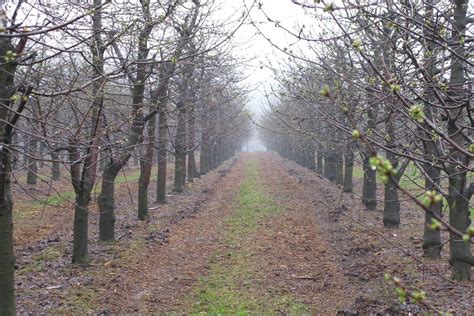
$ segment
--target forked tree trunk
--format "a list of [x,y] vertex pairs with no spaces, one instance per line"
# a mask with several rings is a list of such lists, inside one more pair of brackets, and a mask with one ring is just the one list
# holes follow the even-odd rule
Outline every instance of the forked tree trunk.
[[[97,137],[100,133],[101,129],[101,118],[103,103],[103,90],[107,79],[103,78],[94,82],[92,88],[92,92],[93,98],[91,106],[90,130],[85,154],[82,158],[79,149],[79,141],[76,139],[71,139],[71,145],[69,150],[71,165],[71,181],[74,188],[76,202],[74,215],[73,246],[72,263],[81,264],[87,263],[89,259],[88,250],[88,208],[91,197],[91,193],[95,183],[99,148],[97,144]],[[94,35],[94,40],[91,50],[93,57],[94,64],[92,68],[97,77],[103,76],[104,62],[103,56],[105,49],[102,44],[101,34],[102,28],[102,10],[97,10],[92,14]],[[102,4],[102,0],[94,0],[94,6],[98,7]]]

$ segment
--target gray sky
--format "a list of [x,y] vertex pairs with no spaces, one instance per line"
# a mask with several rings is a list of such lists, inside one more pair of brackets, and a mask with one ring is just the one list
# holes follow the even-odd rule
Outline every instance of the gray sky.
[[[250,106],[251,111],[255,113],[261,112],[265,103],[264,91],[269,91],[272,83],[273,73],[268,67],[270,61],[274,67],[278,65],[279,61],[288,57],[273,47],[263,36],[259,35],[257,29],[251,25],[245,25],[240,29],[236,35],[238,42],[246,43],[239,52],[243,57],[250,58],[250,62],[247,65],[249,76],[245,83],[253,87],[258,87],[256,91],[252,94],[252,100]],[[262,9],[272,20],[279,21],[279,23],[289,29],[298,29],[298,25],[305,24],[307,28],[312,22],[312,18],[305,14],[304,9],[288,0],[259,0],[258,2],[263,4]],[[295,38],[280,28],[275,27],[274,23],[268,22],[263,12],[255,6],[251,11],[251,18],[263,34],[275,44],[283,48],[295,42]],[[242,8],[244,1],[248,9],[254,0],[237,0],[234,5]],[[259,67],[263,65],[262,69]]]

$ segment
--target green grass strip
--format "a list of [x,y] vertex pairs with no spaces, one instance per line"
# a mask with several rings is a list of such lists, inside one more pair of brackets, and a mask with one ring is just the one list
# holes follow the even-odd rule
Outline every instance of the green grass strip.
[[282,313],[296,315],[308,314],[308,309],[287,294],[279,293],[277,288],[270,291],[262,291],[261,280],[267,276],[261,274],[257,263],[255,259],[258,254],[249,237],[257,231],[258,223],[266,217],[278,214],[280,210],[262,188],[259,170],[258,161],[251,159],[246,162],[245,179],[241,185],[234,204],[235,210],[234,214],[226,221],[223,235],[226,251],[215,253],[211,259],[210,272],[207,276],[200,279],[196,288],[191,295],[191,313],[195,315],[274,315]]

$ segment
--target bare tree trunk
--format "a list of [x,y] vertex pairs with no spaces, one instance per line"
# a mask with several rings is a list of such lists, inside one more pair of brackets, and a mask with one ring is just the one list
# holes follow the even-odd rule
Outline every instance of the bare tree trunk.
[[[465,233],[471,222],[470,217],[469,203],[470,193],[466,186],[467,182],[467,172],[459,172],[456,161],[460,162],[465,166],[469,166],[470,160],[466,155],[459,152],[454,148],[451,153],[451,157],[455,162],[450,164],[448,168],[449,192],[449,197],[448,201],[450,206],[449,221],[452,226],[462,232]],[[467,12],[469,0],[454,0],[453,25],[453,41],[456,45],[451,60],[450,93],[454,100],[459,100],[461,103],[468,91],[464,88],[466,81],[464,74],[465,66],[464,56],[466,56],[466,52],[464,40],[467,24]],[[455,280],[471,280],[471,266],[473,262],[470,243],[462,241],[462,237],[450,232],[450,262],[452,266],[452,273],[451,278]],[[462,148],[468,148],[460,126],[456,123],[469,124],[462,120],[468,116],[462,113],[466,107],[459,108],[456,101],[450,112],[450,118],[448,121],[448,133],[457,144]]]
[[98,198],[98,203],[100,212],[99,225],[99,241],[113,241],[115,238],[114,229],[116,220],[115,215],[115,181],[117,174],[113,164],[109,164],[104,170],[102,177],[102,184],[101,191]]
[[194,106],[192,106],[188,112],[189,117],[188,122],[188,149],[187,172],[187,180],[192,182],[194,178],[199,178],[199,173],[196,168],[195,151],[194,146],[195,148],[195,119]]
[[[400,205],[397,186],[396,186],[398,181],[397,177],[389,177],[388,182],[384,184],[384,199],[383,222],[385,227],[398,227],[400,223]],[[393,167],[396,168],[396,166]]]
[[363,164],[364,177],[363,180],[363,192],[362,201],[367,208],[367,209],[372,211],[376,209],[377,204],[376,189],[377,191],[376,178],[376,171],[370,166],[369,161],[369,157],[364,157]]
[[59,157],[58,153],[55,152],[54,149],[51,152],[52,166],[52,170],[51,168],[52,173],[51,174],[52,180],[59,180],[61,176],[60,168]]
[[145,145],[143,150],[140,155],[140,175],[139,179],[138,202],[138,218],[141,220],[145,220],[149,217],[148,210],[148,190],[150,179],[153,162],[154,147],[155,133],[155,117],[153,117],[148,121],[147,136],[147,141]]
[[354,150],[351,142],[350,141],[346,147],[344,161],[344,180],[343,191],[346,192],[352,192],[353,190],[353,177],[354,155]]
[[209,152],[210,148],[209,143],[209,126],[207,109],[204,109],[204,112],[202,116],[202,136],[201,140],[200,159],[200,168],[199,172],[201,175],[205,175],[209,170]]
[[343,153],[341,152],[337,152],[336,159],[336,183],[339,185],[343,186],[344,184],[344,173],[343,166],[344,168]]
[[[16,315],[15,297],[14,266],[15,262],[13,238],[13,216],[12,211],[13,205],[13,201],[11,189],[11,152],[8,147],[11,142],[11,138],[12,130],[16,122],[11,122],[10,115],[11,98],[15,92],[14,77],[16,70],[17,64],[13,61],[3,63],[0,67],[0,140],[1,147],[0,152],[0,261],[0,315]],[[11,42],[10,38],[4,37],[0,39],[0,56],[6,56],[8,51],[12,52],[16,51]],[[5,29],[6,27],[6,12],[0,7],[0,26]],[[18,114],[22,110],[17,110]]]
[[76,192],[76,200],[74,218],[74,224],[73,229],[74,233],[73,238],[73,247],[72,262],[82,264],[87,263],[89,259],[88,248],[88,207],[90,200],[90,192],[85,191],[81,192]]
[[[11,191],[10,151],[3,149],[0,152],[0,160],[2,163],[0,170],[0,298],[0,315],[16,315],[15,296],[14,289],[15,285],[14,278],[14,266],[15,262],[13,240],[13,216],[12,211],[13,203]],[[0,75],[4,78],[0,78],[0,81],[4,83],[5,79],[4,75]],[[5,89],[1,94],[3,100],[5,96]],[[4,113],[0,113],[0,117],[4,117]],[[4,138],[5,135],[0,134],[0,138]]]
[[[389,177],[387,182],[384,185],[384,199],[383,222],[385,227],[398,227],[400,223],[400,204],[397,186],[402,174],[403,174],[404,170],[399,170],[396,176]],[[394,143],[395,135],[395,131],[392,111],[387,109],[386,118],[386,135],[388,136],[386,139],[386,148],[393,148],[397,146]],[[395,169],[398,167],[399,159],[393,152],[387,149],[385,155]]]
[[[369,156],[372,154],[368,152],[364,154],[363,165],[364,172],[363,191],[362,201],[367,208],[367,209],[372,211],[376,209],[377,203],[377,195],[376,197],[377,189],[376,174],[376,170],[371,167],[369,163]],[[373,109],[369,109],[367,112],[368,116],[368,121],[367,126],[369,130],[375,130],[376,126],[376,115]]]
[[[96,177],[96,166],[98,159],[98,151],[97,138],[101,129],[101,119],[103,103],[103,89],[106,81],[104,79],[94,82],[92,89],[93,97],[91,108],[90,129],[87,150],[84,160],[81,157],[77,139],[72,139],[69,150],[70,154],[71,168],[71,181],[74,188],[76,205],[75,206],[73,232],[73,244],[72,263],[81,264],[87,263],[89,259],[88,248],[88,208],[91,197],[91,192],[94,186]],[[104,60],[103,56],[105,49],[103,46],[101,37],[102,25],[102,10],[96,10],[92,17],[93,21],[94,37],[93,45],[91,47],[91,52],[93,56],[94,64],[92,68],[94,75],[98,77],[102,76],[104,67]],[[94,0],[94,6],[98,7],[102,4],[102,0]]]
[[[436,259],[441,258],[441,237],[440,230],[437,230],[430,228],[433,218],[431,214],[427,212],[425,212],[423,241],[422,246],[423,251],[425,256],[429,258]],[[425,180],[425,189],[428,191],[433,191],[439,193],[440,177],[440,171],[434,167],[427,163],[424,167],[425,172],[427,173],[427,177]],[[441,215],[442,207],[442,203],[436,203],[431,206],[431,211],[437,214]]]
[[[434,0],[427,0],[425,3],[425,21],[423,31],[425,41],[424,45],[425,57],[424,64],[426,68],[427,75],[431,78],[435,75],[436,71],[435,61],[436,59],[434,42],[431,40],[434,30],[438,28],[433,20]],[[433,218],[429,212],[425,212],[423,240],[422,247],[425,256],[429,258],[436,259],[441,258],[441,234],[440,230],[430,228]],[[425,189],[428,191],[434,191],[440,195],[440,171],[438,167],[428,163],[422,165],[425,175]],[[423,147],[425,154],[429,157],[439,157],[439,152],[436,147],[436,143],[432,139],[432,135],[424,129],[419,131],[424,134]],[[427,119],[433,120],[433,109],[430,102],[434,100],[432,87],[426,87],[424,94],[427,101],[425,104],[424,109]],[[441,215],[442,207],[442,203],[436,203],[430,206],[432,212]]]
[[182,192],[184,191],[186,172],[186,107],[184,103],[180,101],[177,104],[178,115],[176,132],[175,139],[175,173],[173,189],[174,192]]
[[321,175],[324,173],[324,169],[323,156],[321,149],[318,148],[317,153],[317,155],[316,172]]
[[310,146],[309,152],[307,154],[307,166],[310,170],[315,171],[316,171],[316,165],[315,156],[315,152],[314,147]]
[[38,142],[37,138],[32,135],[31,135],[29,140],[28,149],[28,155],[29,155],[28,159],[27,180],[27,184],[33,185],[37,184],[37,179],[38,169],[37,160],[38,159],[34,158],[38,156],[39,147],[38,149]]
[[330,150],[330,152],[326,153],[325,158],[326,158],[324,163],[325,167],[325,172],[324,176],[331,181],[334,182],[336,181],[337,173],[337,158],[333,150]]
[[160,106],[159,111],[159,117],[158,140],[158,160],[157,183],[157,196],[156,201],[161,204],[166,204],[166,188],[167,166],[167,150],[168,134],[167,136],[168,128],[168,120],[166,110],[163,106]]

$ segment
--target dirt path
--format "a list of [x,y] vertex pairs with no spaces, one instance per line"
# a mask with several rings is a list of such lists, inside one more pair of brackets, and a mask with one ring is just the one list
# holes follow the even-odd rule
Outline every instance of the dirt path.
[[[85,268],[69,265],[70,245],[65,236],[44,246],[42,251],[19,267],[19,312],[126,314],[255,314],[279,314],[283,315],[396,312],[421,312],[417,306],[398,304],[393,288],[382,280],[386,271],[401,276],[411,285],[423,286],[431,280],[449,292],[440,290],[435,303],[444,308],[447,297],[455,297],[461,309],[469,308],[471,288],[469,284],[458,286],[438,280],[435,274],[425,274],[425,268],[442,269],[439,263],[423,263],[423,269],[392,247],[387,247],[387,239],[394,236],[416,248],[410,241],[413,224],[394,232],[380,227],[379,213],[366,213],[351,194],[342,194],[336,186],[315,174],[272,153],[241,154],[239,159],[227,162],[217,170],[189,185],[185,193],[171,196],[169,205],[159,207],[149,223],[138,223],[131,209],[135,206],[125,198],[118,202],[118,241],[113,244],[91,243],[91,265]],[[354,220],[362,222],[365,226],[358,225]]]
[[284,314],[331,313],[348,309],[352,304],[351,295],[344,290],[346,282],[343,274],[335,263],[326,243],[322,240],[311,203],[306,203],[302,197],[294,194],[299,184],[289,178],[286,171],[276,169],[277,165],[265,155],[244,155],[226,176],[218,184],[210,198],[194,216],[185,219],[169,227],[169,237],[164,244],[143,242],[149,238],[148,232],[136,237],[130,253],[110,265],[111,269],[120,271],[120,279],[115,279],[119,284],[108,286],[106,294],[100,298],[98,305],[107,307],[101,312],[136,312],[232,314],[249,312],[257,314],[280,313]]

